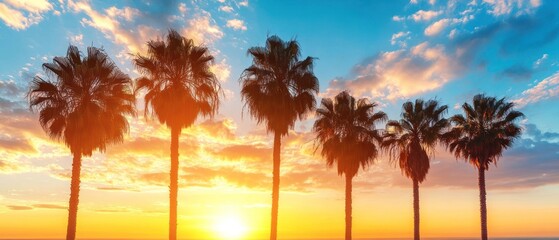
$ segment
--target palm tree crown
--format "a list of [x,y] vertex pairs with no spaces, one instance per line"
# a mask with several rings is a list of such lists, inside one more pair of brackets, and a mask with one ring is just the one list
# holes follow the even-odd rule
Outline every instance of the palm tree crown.
[[294,40],[285,42],[276,36],[272,36],[267,39],[265,47],[251,47],[247,53],[253,57],[253,64],[246,69],[241,76],[242,84],[241,94],[250,115],[256,119],[258,123],[265,123],[268,131],[277,132],[284,136],[288,133],[288,129],[293,127],[297,119],[302,119],[307,113],[315,108],[316,102],[314,96],[319,90],[318,81],[313,72],[313,57],[308,57],[303,60],[299,60],[300,54],[299,44]]
[[72,153],[89,156],[96,149],[103,151],[107,144],[123,141],[124,134],[128,129],[128,122],[125,116],[135,114],[134,105],[135,97],[132,91],[132,83],[129,77],[118,69],[116,65],[111,61],[103,50],[93,47],[87,48],[87,56],[82,59],[78,48],[74,46],[69,46],[66,57],[55,57],[52,63],[44,63],[43,67],[48,76],[53,77],[56,81],[46,80],[37,75],[31,85],[29,95],[31,108],[39,111],[41,125],[50,137],[62,140],[70,149]]
[[160,122],[168,126],[181,128],[191,126],[199,115],[212,116],[217,112],[220,100],[221,87],[217,77],[209,70],[214,58],[206,47],[195,46],[192,40],[184,38],[174,30],[170,30],[166,40],[149,41],[147,56],[139,55],[134,59],[134,63],[143,76],[137,79],[136,91],[143,89],[147,90],[145,97],[145,114],[151,109]]
[[407,177],[416,180],[420,183],[424,181],[428,172],[430,167],[429,158],[429,154],[432,153],[434,148],[449,125],[448,119],[442,118],[448,107],[445,105],[440,106],[438,101],[434,100],[425,101],[421,99],[417,99],[415,103],[408,101],[403,104],[402,119],[397,121],[393,120],[389,121],[386,126],[387,131],[383,144],[384,148],[388,150],[391,161],[397,161],[402,172]]
[[375,124],[387,120],[386,114],[382,111],[374,112],[374,108],[378,105],[376,103],[372,103],[365,99],[361,99],[357,100],[344,90],[336,96],[334,100],[327,98],[322,99],[321,106],[317,111],[317,119],[312,130],[316,133],[316,139],[321,147],[321,155],[325,157],[328,166],[336,165],[339,175],[345,174],[352,177],[356,175],[360,167],[365,168],[372,163],[376,159],[378,152],[375,142],[380,145],[382,141],[382,137],[379,130],[375,129]]
[[524,116],[520,111],[514,111],[514,102],[507,102],[504,98],[498,99],[481,94],[477,94],[473,99],[473,106],[465,102],[462,106],[465,116],[460,114],[452,116],[450,120],[455,126],[445,136],[445,140],[450,151],[458,158],[463,158],[478,168],[487,170],[491,163],[496,163],[503,151],[511,146],[516,138],[520,136],[522,129],[517,125],[516,121]]

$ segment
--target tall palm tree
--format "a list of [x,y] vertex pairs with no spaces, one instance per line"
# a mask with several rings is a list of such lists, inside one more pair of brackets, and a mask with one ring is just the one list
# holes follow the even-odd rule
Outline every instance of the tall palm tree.
[[178,150],[179,138],[182,128],[190,127],[200,115],[212,117],[218,110],[221,92],[221,87],[217,77],[209,70],[214,58],[206,47],[194,45],[193,41],[183,37],[174,30],[170,29],[165,41],[161,40],[147,42],[148,52],[145,56],[139,54],[134,58],[134,63],[143,76],[136,79],[136,91],[145,90],[145,115],[151,111],[161,123],[167,125],[171,130],[171,139],[170,200],[169,233],[169,240],[175,240],[177,229],[177,205],[179,154]]
[[316,135],[316,140],[321,148],[321,155],[326,158],[326,162],[328,166],[337,165],[338,175],[345,175],[346,180],[345,193],[345,239],[350,240],[352,236],[352,180],[357,174],[360,167],[364,169],[374,162],[378,154],[377,145],[381,145],[382,137],[379,131],[375,129],[375,124],[387,120],[386,114],[382,111],[374,112],[375,103],[371,103],[366,99],[361,99],[357,100],[344,90],[333,99],[327,98],[322,99],[321,106],[317,111],[317,119],[314,124],[313,129]]
[[388,151],[390,160],[398,163],[401,170],[404,175],[412,180],[413,184],[414,229],[414,240],[420,240],[420,235],[419,188],[419,184],[425,180],[430,167],[430,155],[446,130],[449,125],[448,119],[442,118],[448,107],[445,105],[440,106],[438,101],[434,100],[425,101],[421,99],[417,99],[414,103],[410,101],[404,103],[402,109],[401,119],[397,121],[393,120],[389,121],[386,126],[387,130],[383,144],[383,147]]
[[516,122],[525,115],[522,113],[513,109],[515,104],[512,102],[507,102],[504,98],[498,99],[494,97],[488,97],[483,94],[479,94],[473,97],[473,106],[465,102],[462,106],[465,115],[457,114],[449,119],[454,125],[452,129],[444,136],[445,142],[449,150],[454,154],[456,158],[463,158],[478,169],[478,180],[480,195],[481,235],[482,240],[488,240],[487,227],[486,191],[485,182],[485,171],[488,170],[491,163],[496,163],[504,151],[511,146],[516,138],[520,137],[522,130]]
[[28,95],[31,109],[39,112],[39,122],[46,133],[52,138],[64,142],[70,149],[73,156],[67,232],[66,240],[75,240],[80,184],[81,160],[83,156],[91,156],[94,150],[104,151],[107,145],[122,142],[124,135],[128,130],[128,122],[125,116],[135,114],[134,105],[135,97],[132,90],[132,81],[111,60],[103,50],[93,47],[87,48],[87,56],[82,57],[77,47],[69,46],[66,57],[55,57],[52,63],[44,63],[43,67],[49,79],[36,76],[32,82]]
[[250,115],[260,124],[265,124],[268,132],[274,132],[273,170],[272,212],[270,240],[275,240],[277,236],[277,227],[280,177],[280,153],[281,137],[287,135],[289,129],[293,128],[296,120],[304,118],[306,114],[314,109],[316,104],[315,95],[319,89],[319,83],[313,72],[313,57],[308,57],[300,61],[300,47],[297,41],[293,40],[285,42],[276,36],[272,36],[267,39],[265,47],[251,47],[247,53],[253,57],[253,64],[244,70],[240,78],[242,84],[241,95]]

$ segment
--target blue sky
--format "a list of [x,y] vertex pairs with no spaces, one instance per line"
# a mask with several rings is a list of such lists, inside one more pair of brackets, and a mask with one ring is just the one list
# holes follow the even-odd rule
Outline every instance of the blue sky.
[[[2,0],[0,4],[0,165],[0,182],[7,181],[36,192],[43,190],[19,181],[34,174],[62,189],[67,189],[62,170],[69,169],[69,162],[63,147],[49,145],[36,120],[37,116],[28,112],[25,94],[34,75],[42,74],[41,64],[65,53],[69,44],[77,45],[84,52],[87,46],[103,47],[122,70],[134,78],[138,76],[131,64],[131,55],[144,51],[146,41],[162,37],[169,28],[177,29],[184,36],[208,47],[216,59],[213,69],[222,82],[226,95],[217,118],[201,125],[209,132],[217,125],[233,136],[232,143],[261,148],[270,148],[269,139],[242,110],[238,79],[242,71],[252,63],[246,52],[249,47],[263,45],[268,35],[279,35],[283,40],[296,39],[302,47],[302,55],[316,57],[314,71],[320,82],[320,97],[329,97],[346,89],[356,96],[369,98],[378,103],[391,119],[398,119],[402,102],[419,98],[437,98],[449,106],[449,115],[461,112],[459,106],[479,93],[506,98],[517,103],[517,107],[527,115],[521,124],[525,129],[524,135],[504,157],[512,159],[509,164],[505,159],[494,173],[490,188],[531,189],[551,185],[546,191],[558,196],[559,146],[559,106],[559,1],[545,0],[499,0],[443,1],[439,0],[341,1],[309,1],[287,0],[280,1],[246,0],[172,1],[141,0],[137,1],[37,0],[30,1]],[[453,161],[443,161],[428,177],[427,187],[446,186],[471,189],[474,178],[470,165]],[[309,129],[314,118],[298,124],[291,135],[295,138],[312,139]],[[24,199],[10,198],[8,194],[14,187],[0,186],[0,202],[27,204]],[[17,154],[32,152],[36,154],[45,149],[58,149],[48,162],[38,160],[41,156],[21,157]],[[132,137],[158,137],[141,135],[141,120],[132,120]],[[107,171],[101,164],[91,168],[92,173]],[[391,182],[397,186],[407,186],[404,178]],[[95,155],[93,164],[98,164],[105,155]],[[98,188],[109,183],[92,179]],[[217,140],[212,147],[224,150]],[[443,159],[454,159],[446,154],[441,154]],[[460,177],[448,179],[450,172]],[[136,189],[131,181],[121,180]],[[399,176],[397,170],[389,175]]]
[[[246,54],[247,48],[263,44],[267,36],[275,34],[285,39],[293,38],[299,41],[303,49],[303,53],[317,58],[315,70],[321,84],[321,91],[349,88],[362,89],[354,92],[358,95],[367,96],[391,106],[399,106],[401,101],[418,97],[437,97],[452,106],[465,101],[478,92],[513,99],[528,98],[521,94],[557,71],[556,46],[559,30],[555,10],[558,4],[553,1],[426,1],[353,1],[349,3],[341,1],[250,1],[196,1],[183,3],[179,1],[122,1],[118,2],[106,1],[52,3],[20,6],[7,1],[3,6],[20,13],[22,19],[9,18],[2,13],[3,23],[0,27],[0,43],[5,46],[0,66],[1,81],[13,81],[20,89],[24,89],[32,76],[40,72],[40,64],[56,55],[62,55],[70,42],[83,48],[89,46],[104,47],[131,76],[136,77],[127,55],[141,49],[144,41],[159,37],[170,27],[189,33],[214,51],[220,67],[228,72],[223,76],[227,89],[238,93],[238,77],[243,69],[251,63]],[[531,102],[524,109],[531,116],[527,120],[547,131],[559,131],[551,120],[558,111],[552,111],[554,93],[548,93],[543,99]],[[389,70],[407,75],[408,80],[390,83]],[[438,59],[428,59],[411,51],[421,45],[423,54],[431,49]],[[396,52],[399,66],[382,55]],[[369,68],[375,66],[384,68],[376,72]],[[394,86],[401,90],[388,90],[390,84]],[[398,108],[391,108],[393,115],[397,115]],[[343,83],[331,85],[333,79]],[[420,76],[414,83],[411,76]],[[363,89],[359,81],[369,86]],[[401,63],[406,58],[410,63]]]

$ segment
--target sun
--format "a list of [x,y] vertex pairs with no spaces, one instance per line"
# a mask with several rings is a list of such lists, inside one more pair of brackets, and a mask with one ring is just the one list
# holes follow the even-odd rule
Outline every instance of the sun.
[[244,222],[240,217],[232,215],[227,216],[221,216],[216,218],[213,227],[216,234],[220,239],[242,239],[246,238],[246,235],[248,231],[248,228]]

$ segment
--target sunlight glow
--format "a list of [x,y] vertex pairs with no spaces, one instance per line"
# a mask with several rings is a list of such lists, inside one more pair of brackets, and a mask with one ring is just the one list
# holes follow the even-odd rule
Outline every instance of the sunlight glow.
[[216,219],[213,227],[215,232],[220,239],[245,239],[248,229],[244,221],[240,217],[232,215],[227,216],[221,216]]

